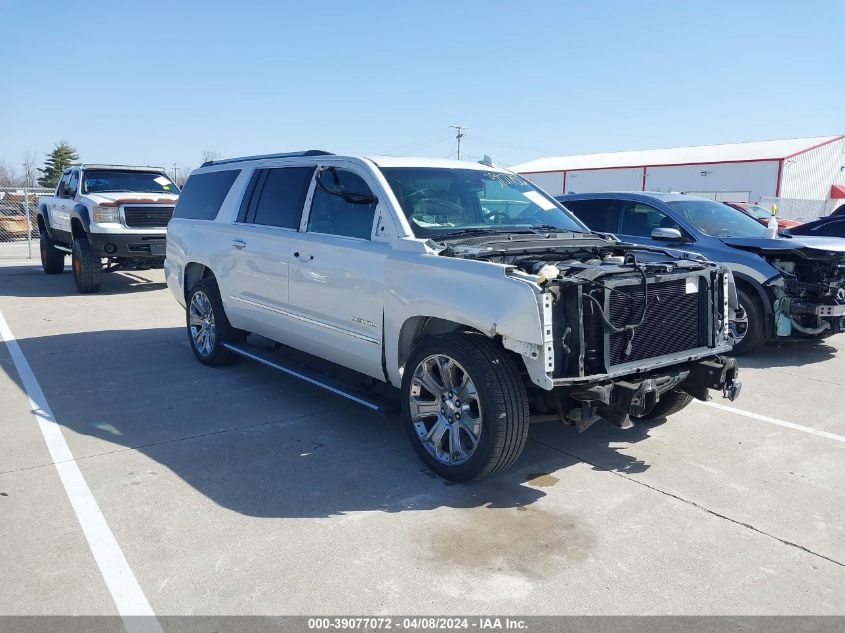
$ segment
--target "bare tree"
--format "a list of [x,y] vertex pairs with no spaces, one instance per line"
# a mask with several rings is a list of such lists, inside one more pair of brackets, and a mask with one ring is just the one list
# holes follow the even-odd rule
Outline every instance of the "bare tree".
[[176,183],[181,189],[191,173],[195,168],[191,165],[184,165],[179,168],[178,181],[177,179]]
[[22,177],[23,179],[22,185],[27,188],[31,188],[35,186],[37,177],[37,166],[35,153],[31,151],[27,151],[24,155],[22,163],[23,171]]
[[203,163],[220,159],[222,157],[220,153],[215,151],[209,150],[203,150],[201,154],[201,159]]
[[19,185],[19,179],[14,169],[3,161],[0,161],[0,187],[15,187]]

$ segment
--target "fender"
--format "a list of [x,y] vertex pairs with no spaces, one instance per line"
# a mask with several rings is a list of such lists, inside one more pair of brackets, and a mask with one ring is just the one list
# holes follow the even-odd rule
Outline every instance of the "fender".
[[37,216],[41,217],[43,221],[47,235],[51,240],[55,239],[52,227],[50,221],[49,211],[46,205],[38,205]]
[[772,305],[773,299],[762,285],[747,274],[739,272],[732,272],[736,283],[739,287],[741,281],[743,286],[750,287],[756,293],[763,307],[766,316],[765,323],[765,327],[767,338],[772,338],[774,331],[774,315]]
[[71,218],[78,218],[82,224],[83,228],[86,233],[90,231],[90,216],[88,208],[83,204],[80,203],[75,205],[71,213]]

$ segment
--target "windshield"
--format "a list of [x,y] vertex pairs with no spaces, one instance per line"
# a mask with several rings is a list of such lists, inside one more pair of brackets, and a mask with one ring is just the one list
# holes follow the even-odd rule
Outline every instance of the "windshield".
[[703,200],[683,200],[667,201],[667,204],[688,221],[705,234],[716,237],[732,237],[753,238],[764,237],[765,227],[754,219],[743,213],[737,213],[735,209],[719,202],[701,199]]
[[557,202],[520,176],[501,172],[454,168],[404,168],[383,168],[382,170],[414,232],[416,237],[433,237],[464,232],[533,232],[537,230],[556,230],[588,232],[587,228]]
[[165,193],[178,194],[179,190],[173,182],[166,176],[159,172],[87,170],[84,172],[83,193],[126,192]]
[[769,219],[771,216],[771,212],[763,207],[758,205],[749,205],[745,207],[745,211],[752,216],[757,219]]

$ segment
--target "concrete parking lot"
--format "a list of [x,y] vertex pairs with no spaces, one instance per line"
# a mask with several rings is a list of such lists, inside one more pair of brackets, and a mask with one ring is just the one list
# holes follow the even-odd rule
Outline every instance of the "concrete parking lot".
[[[819,343],[773,346],[741,362],[742,398],[725,408],[696,403],[664,423],[639,425],[627,432],[599,423],[583,434],[557,424],[533,425],[527,450],[512,471],[477,484],[451,485],[424,469],[397,421],[381,418],[334,395],[247,362],[212,370],[197,363],[187,345],[183,313],[164,285],[161,270],[118,273],[107,276],[98,295],[77,295],[70,274],[46,277],[34,261],[19,260],[0,263],[0,310],[41,390],[71,454],[56,465],[32,409],[42,407],[5,344],[0,351],[0,614],[116,614],[113,583],[103,578],[120,553],[155,614],[845,614],[845,334]],[[65,461],[77,465],[119,549],[91,550],[91,538],[66,491]]]

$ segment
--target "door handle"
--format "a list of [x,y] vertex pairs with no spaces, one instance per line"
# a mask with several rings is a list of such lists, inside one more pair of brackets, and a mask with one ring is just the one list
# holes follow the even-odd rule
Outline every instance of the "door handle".
[[242,240],[237,239],[233,240],[232,239],[232,244],[235,248],[240,249],[242,249],[246,247],[246,242]]
[[294,257],[304,261],[310,261],[314,259],[314,256],[310,254],[305,253],[301,253],[297,251],[293,253]]

